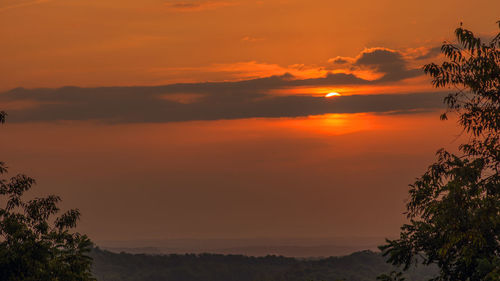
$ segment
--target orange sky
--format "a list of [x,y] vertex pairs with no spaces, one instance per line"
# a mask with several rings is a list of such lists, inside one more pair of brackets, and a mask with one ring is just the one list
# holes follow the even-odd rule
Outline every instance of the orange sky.
[[394,236],[404,219],[402,213],[408,185],[433,160],[434,152],[442,146],[451,147],[457,144],[456,131],[450,122],[439,122],[437,113],[402,116],[390,116],[366,114],[325,116],[321,117],[289,119],[258,119],[126,125],[103,125],[89,123],[31,124],[11,124],[2,128],[2,158],[16,171],[23,171],[38,179],[37,194],[57,193],[63,197],[64,207],[78,206],[83,214],[80,229],[98,240],[118,240],[158,238],[207,238],[372,236]]
[[320,0],[312,2],[300,0],[182,0],[178,1],[164,0],[108,0],[104,1],[84,0],[3,0],[0,4],[0,33],[2,37],[2,61],[0,69],[0,91],[16,87],[56,87],[68,85],[86,86],[137,85],[163,84],[178,81],[226,80],[241,76],[266,75],[274,69],[286,69],[295,64],[313,68],[326,65],[329,59],[338,56],[355,57],[365,48],[384,47],[400,50],[438,46],[444,39],[453,39],[452,32],[461,20],[473,30],[487,34],[494,33],[500,2],[488,0],[466,1],[447,0],[399,1],[394,0],[374,1],[361,0],[351,1]]
[[[0,64],[0,108],[9,112],[8,123],[0,129],[2,158],[14,172],[21,171],[38,178],[37,194],[56,193],[63,197],[64,206],[80,208],[84,216],[79,229],[98,241],[155,238],[386,236],[395,235],[404,219],[402,213],[408,184],[424,171],[438,147],[457,147],[458,129],[453,121],[439,122],[440,98],[420,69],[423,64],[440,60],[438,49],[443,40],[453,40],[453,31],[460,22],[485,37],[495,34],[500,2],[488,0],[466,1],[395,1],[271,0],[267,1],[233,0],[136,1],[42,0],[2,0],[0,4],[1,59]],[[338,92],[342,95],[328,99],[322,97],[329,92]]]

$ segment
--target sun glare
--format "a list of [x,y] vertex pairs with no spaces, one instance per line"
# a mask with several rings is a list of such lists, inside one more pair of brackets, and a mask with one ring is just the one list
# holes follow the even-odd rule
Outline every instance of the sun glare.
[[341,96],[339,93],[336,92],[332,92],[325,95],[325,97],[326,97],[329,98],[327,97]]

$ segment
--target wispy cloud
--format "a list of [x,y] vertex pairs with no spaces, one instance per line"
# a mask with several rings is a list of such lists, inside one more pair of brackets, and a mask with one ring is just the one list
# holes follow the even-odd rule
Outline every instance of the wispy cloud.
[[273,76],[278,76],[287,73],[292,74],[294,77],[303,79],[307,78],[322,77],[327,75],[329,71],[319,66],[298,64],[286,66],[282,66],[277,64],[255,61],[241,61],[243,62],[227,63],[215,63],[207,66],[187,67],[167,67],[153,68],[148,71],[157,75],[170,76],[181,73],[185,76],[200,77],[211,77],[206,80],[219,81],[230,81],[259,78]]
[[263,41],[264,39],[265,38],[260,38],[248,36],[246,36],[242,38],[241,41],[246,42],[254,42]]
[[308,78],[326,76],[329,72],[317,66],[308,66],[300,64],[291,65],[284,67],[277,64],[272,64],[253,61],[249,61],[247,62],[242,62],[222,64],[214,64],[209,67],[209,71],[220,72],[225,72],[230,74],[235,77],[245,79],[281,75],[285,73],[291,73],[294,77],[303,79]]
[[425,49],[423,54],[419,54],[414,58],[417,60],[423,60],[435,58],[441,54],[441,47],[439,46],[431,48],[425,48]]
[[206,10],[211,10],[216,9],[221,7],[234,6],[237,4],[233,2],[215,1],[196,1],[170,1],[165,4],[169,10],[181,12],[194,12]]
[[[149,72],[156,76],[169,77],[177,76],[181,74],[185,77],[204,77],[199,80],[224,81],[230,81],[246,79],[251,79],[282,75],[288,73],[299,79],[303,79],[323,77],[329,74],[350,74],[358,78],[366,80],[391,83],[406,79],[413,78],[424,74],[420,66],[422,62],[416,58],[427,51],[414,52],[411,56],[404,52],[383,48],[372,48],[363,50],[357,57],[335,57],[319,64],[301,64],[283,65],[259,61],[245,61],[226,63],[215,63],[208,65],[184,67],[157,67],[148,69]],[[183,82],[192,82],[189,80],[180,80]]]
[[3,5],[0,4],[0,12],[4,12],[12,9],[21,8],[35,5],[50,2],[54,1],[52,0],[39,0],[25,1],[20,0],[16,1],[8,1]]
[[[377,47],[363,50],[360,54],[355,57],[335,57],[322,64],[316,65],[296,64],[284,66],[265,62],[252,61],[218,64],[214,64],[205,66],[176,69],[164,68],[165,69],[158,68],[154,70],[158,72],[184,71],[196,73],[204,72],[211,73],[215,73],[224,72],[228,78],[239,79],[247,79],[279,75],[289,73],[298,78],[309,78],[325,76],[329,73],[341,73],[354,75],[365,80],[378,80],[388,82],[393,82],[422,75],[424,73],[418,68],[414,68],[412,65],[419,55],[415,53],[411,56],[400,51]],[[245,37],[241,40],[249,41],[258,40],[250,37]]]

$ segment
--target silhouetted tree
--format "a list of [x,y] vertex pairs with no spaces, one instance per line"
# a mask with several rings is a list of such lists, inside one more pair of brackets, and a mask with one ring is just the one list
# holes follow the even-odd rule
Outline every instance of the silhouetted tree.
[[406,278],[403,277],[403,273],[401,272],[393,271],[389,274],[383,274],[377,277],[376,279],[382,281],[405,281]]
[[488,43],[484,43],[470,31],[460,27],[455,32],[458,43],[454,44],[445,42],[441,49],[446,59],[442,64],[427,64],[423,70],[433,78],[432,82],[435,87],[453,88],[457,90],[445,98],[448,109],[441,119],[447,119],[447,113],[457,113],[460,126],[469,137],[469,141],[459,147],[460,155],[456,155],[441,149],[437,154],[437,161],[429,167],[426,173],[410,186],[407,208],[408,223],[402,226],[399,239],[387,240],[387,244],[380,247],[390,263],[401,266],[406,270],[414,263],[437,264],[440,270],[439,275],[432,280],[459,281],[500,280],[500,247],[499,243],[500,231],[500,150],[499,139],[500,117],[500,32]]
[[[55,219],[52,217],[60,211],[56,204],[61,201],[59,197],[53,195],[43,198],[37,198],[27,201],[23,200],[23,195],[35,184],[35,180],[24,175],[17,175],[9,179],[0,178],[0,281],[37,281],[41,280],[60,281],[82,281],[93,280],[90,271],[92,261],[88,254],[92,247],[92,243],[86,235],[70,232],[81,215],[77,209],[69,210]],[[0,161],[0,176],[4,175],[7,171],[5,164]],[[0,111],[0,123],[5,122],[5,113]]]

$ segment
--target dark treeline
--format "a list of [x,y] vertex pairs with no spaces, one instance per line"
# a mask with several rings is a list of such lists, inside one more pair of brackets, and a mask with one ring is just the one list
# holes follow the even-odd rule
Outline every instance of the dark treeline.
[[[197,255],[193,254],[177,255],[150,255],[142,254],[114,253],[96,248],[92,254],[94,261],[93,272],[98,281],[226,281],[335,281],[339,280],[354,281],[374,281],[380,273],[393,271],[394,268],[387,264],[380,254],[369,251],[358,252],[348,256],[317,259],[298,259],[279,256],[251,257],[240,255],[203,254]],[[426,267],[418,267],[408,272],[407,281],[414,281],[426,280],[433,276],[436,270]]]

